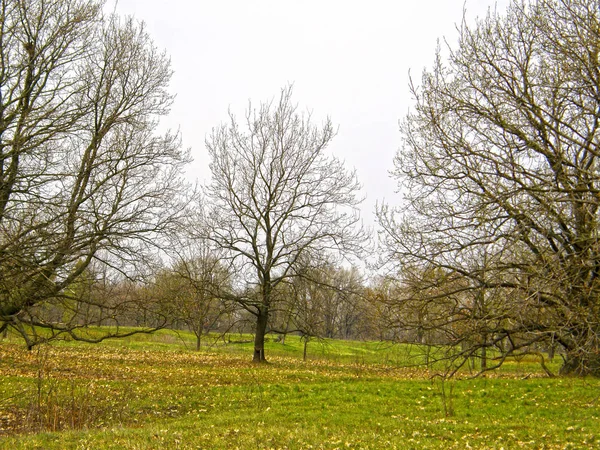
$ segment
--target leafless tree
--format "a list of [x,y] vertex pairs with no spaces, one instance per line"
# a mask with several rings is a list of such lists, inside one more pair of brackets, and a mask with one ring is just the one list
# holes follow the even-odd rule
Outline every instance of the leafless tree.
[[305,277],[296,277],[290,285],[290,292],[286,298],[287,302],[285,303],[290,312],[291,323],[293,331],[299,334],[303,345],[303,360],[306,361],[308,356],[308,348],[309,342],[313,339],[323,338],[324,334],[323,299],[325,292],[317,283],[310,281]]
[[[145,258],[152,254],[163,232],[169,231],[181,209],[182,167],[189,157],[181,151],[178,135],[155,135],[159,117],[167,113],[173,99],[166,89],[172,72],[168,58],[154,47],[142,24],[103,13],[103,2],[91,0],[24,0],[0,2],[0,328],[12,327],[26,338],[29,346],[36,344],[30,332],[41,327],[80,338],[74,325],[50,321],[41,313],[49,307],[85,299],[73,299],[71,288],[93,263],[130,276],[140,273]],[[107,316],[83,321],[79,327],[111,318],[116,326],[118,306],[101,305]]]
[[[405,192],[405,207],[395,210],[385,205],[379,208],[378,216],[389,261],[399,262],[405,267],[438,269],[454,280],[451,290],[460,289],[444,300],[456,302],[455,314],[472,314],[477,348],[497,348],[502,357],[557,342],[563,349],[565,359],[564,372],[600,374],[600,243],[598,236],[600,193],[599,151],[600,101],[600,9],[596,0],[543,0],[524,2],[514,0],[504,16],[492,11],[472,27],[461,24],[458,48],[438,52],[433,68],[424,72],[419,86],[410,86],[417,104],[400,126],[405,143],[395,159],[395,175]],[[421,291],[421,307],[426,310],[438,289]]]
[[[223,299],[231,292],[231,283],[232,275],[227,266],[221,262],[219,257],[204,245],[194,246],[190,253],[185,256],[179,251],[179,258],[175,260],[173,267],[161,270],[155,281],[156,290],[155,294],[161,297],[164,313],[174,322],[183,324],[196,336],[196,350],[200,350],[204,334],[220,327],[222,319],[231,315],[233,310],[231,303]],[[226,331],[230,328],[230,323]]]
[[286,299],[290,310],[294,331],[299,332],[304,342],[304,359],[306,360],[308,342],[313,338],[327,338],[350,339],[359,337],[363,317],[366,313],[363,280],[359,271],[355,267],[347,268],[338,267],[330,263],[314,264],[296,271],[298,276],[291,281],[291,293]]
[[310,115],[299,114],[291,99],[292,86],[283,89],[278,100],[262,104],[255,111],[250,104],[243,125],[230,113],[230,122],[214,129],[206,142],[211,159],[212,181],[207,190],[206,236],[218,247],[228,252],[242,283],[247,283],[258,296],[238,296],[238,301],[256,317],[254,361],[265,361],[264,338],[267,331],[273,291],[281,282],[294,276],[299,259],[310,260],[309,254],[342,253],[355,253],[361,244],[362,235],[357,208],[361,200],[358,196],[360,188],[355,172],[346,170],[341,160],[327,154],[326,148],[336,133],[329,119],[320,127],[312,124]]

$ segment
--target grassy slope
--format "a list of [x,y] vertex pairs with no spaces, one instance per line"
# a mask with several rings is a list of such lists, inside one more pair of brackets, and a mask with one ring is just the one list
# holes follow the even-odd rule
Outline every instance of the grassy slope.
[[[599,379],[543,379],[537,367],[525,361],[514,364],[493,377],[443,382],[420,369],[396,367],[410,355],[410,349],[371,343],[334,342],[312,343],[309,352],[315,358],[303,364],[299,339],[287,337],[286,345],[269,342],[270,365],[257,366],[249,362],[249,344],[239,343],[220,344],[201,353],[191,352],[192,336],[164,331],[152,336],[139,336],[94,346],[67,343],[31,352],[10,341],[0,343],[0,426],[10,430],[26,419],[31,422],[36,410],[44,413],[36,417],[60,428],[63,419],[92,429],[0,437],[0,448],[89,449],[230,448],[402,448],[600,448]],[[233,341],[246,339],[235,336]]]

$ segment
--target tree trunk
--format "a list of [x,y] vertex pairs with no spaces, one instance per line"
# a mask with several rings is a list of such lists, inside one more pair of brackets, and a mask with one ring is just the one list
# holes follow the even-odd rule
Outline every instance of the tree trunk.
[[425,364],[428,369],[430,365],[430,354],[431,348],[429,344],[426,344],[425,347]]
[[484,371],[487,369],[487,348],[484,344],[481,349],[481,370]]
[[308,336],[304,338],[303,356],[303,361],[306,361],[307,359],[307,351],[308,343],[309,339]]
[[202,336],[200,333],[196,335],[196,351],[199,351],[201,347],[201,340]]
[[564,335],[559,341],[563,346],[565,353],[563,357],[564,363],[560,370],[560,374],[581,376],[592,375],[600,378],[600,331],[589,329],[582,329],[582,328],[569,330],[571,334],[565,338]]
[[268,314],[268,309],[264,307],[261,307],[258,312],[256,329],[254,345],[254,349],[253,362],[266,362],[264,346],[266,330],[267,330]]
[[291,316],[288,316],[285,327],[284,332],[280,341],[282,343],[280,344],[285,344],[286,339],[287,335],[290,325],[291,320]]
[[600,354],[589,354],[583,355],[579,353],[567,353],[564,363],[560,370],[560,375],[571,375],[582,376],[591,375],[596,377],[600,377]]
[[483,371],[487,370],[487,333],[483,332],[485,333],[482,333],[482,344],[483,344],[481,348],[481,370]]
[[547,354],[550,361],[553,361],[555,354],[556,349],[556,345],[553,343],[552,343],[548,346],[547,350]]

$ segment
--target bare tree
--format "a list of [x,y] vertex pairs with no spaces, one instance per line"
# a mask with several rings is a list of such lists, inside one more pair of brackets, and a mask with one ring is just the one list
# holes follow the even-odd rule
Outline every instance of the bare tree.
[[336,133],[329,119],[320,128],[312,124],[310,116],[299,114],[291,99],[292,87],[285,87],[277,101],[261,104],[257,111],[249,108],[243,125],[230,113],[230,122],[213,130],[206,143],[211,159],[212,181],[207,190],[207,237],[218,247],[227,251],[243,283],[256,287],[257,297],[238,297],[238,301],[256,317],[254,361],[265,361],[264,338],[267,331],[273,291],[281,282],[295,275],[295,268],[300,259],[310,260],[309,254],[333,252],[352,253],[358,250],[362,237],[357,209],[361,199],[357,198],[360,188],[355,172],[347,171],[340,160],[327,154],[326,148]]
[[162,270],[157,276],[155,281],[157,290],[166,315],[174,322],[183,324],[196,336],[196,350],[200,350],[204,334],[219,327],[221,318],[229,315],[233,312],[231,303],[223,299],[231,290],[231,274],[228,267],[221,263],[220,258],[207,247],[202,245],[194,248],[186,258],[181,255],[175,262],[172,268]]
[[[42,327],[78,338],[77,329],[90,323],[86,321],[78,326],[48,320],[42,313],[50,305],[56,306],[73,301],[70,288],[91,264],[100,264],[130,276],[141,272],[144,259],[152,255],[162,233],[168,231],[181,210],[182,167],[189,157],[180,148],[178,136],[171,134],[160,136],[154,133],[159,117],[167,112],[173,98],[166,90],[171,73],[168,57],[156,49],[141,24],[112,15],[103,16],[103,2],[91,0],[26,0],[0,2],[0,328],[13,327],[33,346],[31,332]],[[93,319],[91,323],[107,323],[101,319],[113,318],[113,325],[118,325],[118,308],[106,306],[106,317]]]
[[323,295],[326,292],[316,283],[303,276],[295,278],[291,284],[291,291],[287,299],[287,303],[291,313],[290,315],[294,332],[299,333],[303,346],[303,360],[306,361],[308,356],[308,346],[310,341],[315,338],[319,339],[324,337],[323,320]]
[[[439,51],[432,69],[424,72],[420,86],[410,86],[417,105],[400,125],[405,144],[396,156],[394,173],[404,189],[406,202],[403,210],[380,206],[378,214],[388,258],[409,267],[437,268],[456,281],[452,289],[461,289],[461,298],[453,293],[458,315],[470,311],[473,324],[485,325],[472,328],[480,337],[471,341],[482,349],[495,346],[503,357],[557,341],[565,353],[564,372],[600,374],[600,243],[598,236],[600,196],[599,145],[600,107],[600,27],[598,1],[585,0],[541,0],[532,2],[513,1],[504,17],[492,11],[472,28],[462,23],[458,48],[449,50],[447,62]],[[428,305],[435,295],[422,298],[421,307]]]
[[291,282],[291,295],[287,298],[295,331],[299,333],[304,343],[304,360],[306,360],[308,343],[313,338],[331,338],[348,339],[358,337],[360,332],[359,328],[362,317],[366,311],[364,300],[362,277],[356,268],[341,268],[329,263],[322,263],[318,265],[313,262],[310,266],[300,267],[295,278]]

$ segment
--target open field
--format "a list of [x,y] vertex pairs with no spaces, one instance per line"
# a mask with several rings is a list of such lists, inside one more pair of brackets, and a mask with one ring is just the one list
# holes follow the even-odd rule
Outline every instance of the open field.
[[422,369],[407,366],[409,349],[374,343],[343,342],[311,343],[308,362],[302,362],[302,346],[297,337],[288,337],[285,344],[268,342],[269,365],[252,365],[250,347],[238,334],[198,353],[191,350],[194,341],[190,335],[165,332],[95,345],[61,343],[28,351],[12,337],[0,343],[0,448],[21,449],[203,449],[207,448],[272,449],[375,449],[518,448],[600,448],[600,379],[546,378],[537,364],[527,360],[510,362],[503,371],[477,379],[462,378],[444,382]]

